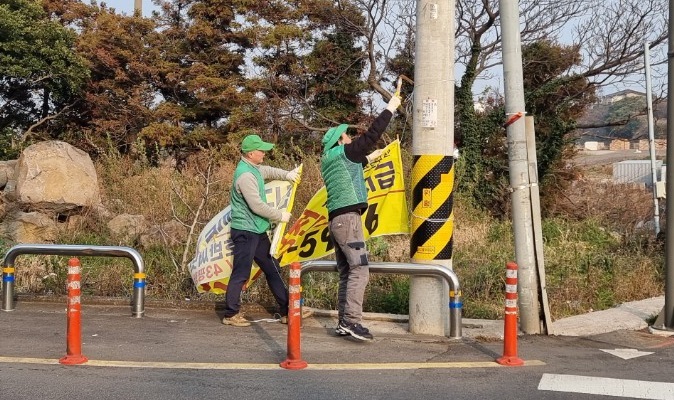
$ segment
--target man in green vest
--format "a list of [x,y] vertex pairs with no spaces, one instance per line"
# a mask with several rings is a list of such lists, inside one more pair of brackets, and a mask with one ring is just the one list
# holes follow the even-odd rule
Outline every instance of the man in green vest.
[[270,207],[267,203],[264,184],[266,179],[273,180],[285,180],[297,182],[299,178],[297,169],[290,171],[262,165],[266,151],[271,150],[274,145],[263,141],[258,135],[247,135],[241,143],[242,157],[234,173],[233,182],[230,194],[231,216],[231,240],[233,244],[233,266],[226,293],[226,305],[222,324],[240,327],[250,326],[250,322],[240,313],[240,297],[243,286],[250,276],[253,260],[263,272],[280,309],[281,323],[287,323],[288,305],[288,294],[277,262],[270,254],[271,245],[267,232],[271,227],[270,221],[289,222],[291,213]]
[[349,335],[360,340],[372,340],[373,336],[368,329],[362,326],[362,313],[363,297],[369,278],[368,260],[361,219],[361,215],[367,208],[367,191],[363,175],[363,167],[380,153],[380,150],[367,156],[375,148],[381,136],[387,127],[395,111],[402,104],[399,95],[393,95],[386,108],[372,123],[368,131],[352,140],[346,132],[348,125],[344,124],[328,129],[322,140],[324,150],[321,160],[321,174],[327,190],[327,204],[330,236],[334,244],[337,267],[339,274],[338,299],[338,325],[335,332],[341,336]]

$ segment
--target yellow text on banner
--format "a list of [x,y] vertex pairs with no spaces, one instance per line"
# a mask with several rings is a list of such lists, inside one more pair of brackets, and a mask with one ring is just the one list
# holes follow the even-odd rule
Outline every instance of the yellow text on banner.
[[[362,217],[365,238],[387,235],[409,233],[409,227],[400,146],[400,142],[396,140],[387,146],[379,157],[368,164],[364,170],[365,185],[368,191],[368,206]],[[275,253],[281,265],[287,265],[293,262],[301,262],[321,258],[334,252],[334,248],[329,235],[326,188],[322,187],[312,198],[305,209],[285,235],[281,239]]]

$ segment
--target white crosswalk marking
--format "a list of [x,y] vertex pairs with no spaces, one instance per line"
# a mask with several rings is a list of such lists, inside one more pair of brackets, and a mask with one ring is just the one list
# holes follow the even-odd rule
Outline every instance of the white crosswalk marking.
[[538,387],[539,390],[563,392],[593,394],[608,396],[636,398],[641,399],[674,400],[674,383],[644,381],[595,377],[572,375],[543,374]]

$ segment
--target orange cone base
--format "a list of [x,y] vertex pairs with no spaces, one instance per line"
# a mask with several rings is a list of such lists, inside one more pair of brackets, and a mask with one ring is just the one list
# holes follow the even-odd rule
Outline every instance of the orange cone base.
[[81,355],[68,355],[58,360],[60,364],[70,365],[74,365],[86,363],[88,360],[87,358]]
[[496,362],[501,365],[510,366],[522,366],[524,365],[524,361],[516,356],[512,357],[508,357],[504,356],[497,359]]
[[308,365],[306,361],[302,360],[292,360],[288,359],[280,363],[280,365],[283,368],[293,370],[297,370],[306,368]]

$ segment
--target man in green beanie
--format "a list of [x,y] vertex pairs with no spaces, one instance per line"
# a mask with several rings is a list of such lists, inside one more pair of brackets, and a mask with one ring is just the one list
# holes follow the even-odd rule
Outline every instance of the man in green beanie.
[[226,305],[222,324],[243,327],[251,325],[240,312],[240,297],[243,286],[250,276],[253,260],[260,267],[279,306],[282,323],[287,323],[288,305],[288,295],[284,282],[281,277],[278,262],[270,254],[271,245],[267,232],[271,227],[270,221],[289,222],[291,213],[270,207],[267,203],[264,184],[266,179],[297,182],[299,178],[298,169],[289,171],[262,165],[266,151],[271,150],[274,145],[264,141],[257,135],[247,135],[241,143],[242,157],[234,173],[233,182],[230,193],[231,217],[231,240],[233,244],[233,266],[226,292]]
[[369,278],[368,259],[361,219],[361,215],[367,208],[367,191],[363,175],[363,168],[370,160],[375,158],[381,151],[368,155],[375,148],[381,136],[387,127],[395,111],[402,104],[399,95],[394,95],[389,101],[386,108],[373,122],[365,134],[352,139],[345,133],[349,125],[343,124],[329,129],[322,138],[323,152],[321,163],[321,174],[327,190],[327,203],[330,235],[334,245],[339,275],[338,300],[338,325],[335,332],[341,336],[349,335],[360,340],[372,340],[373,336],[368,329],[362,326],[362,313],[363,297]]

